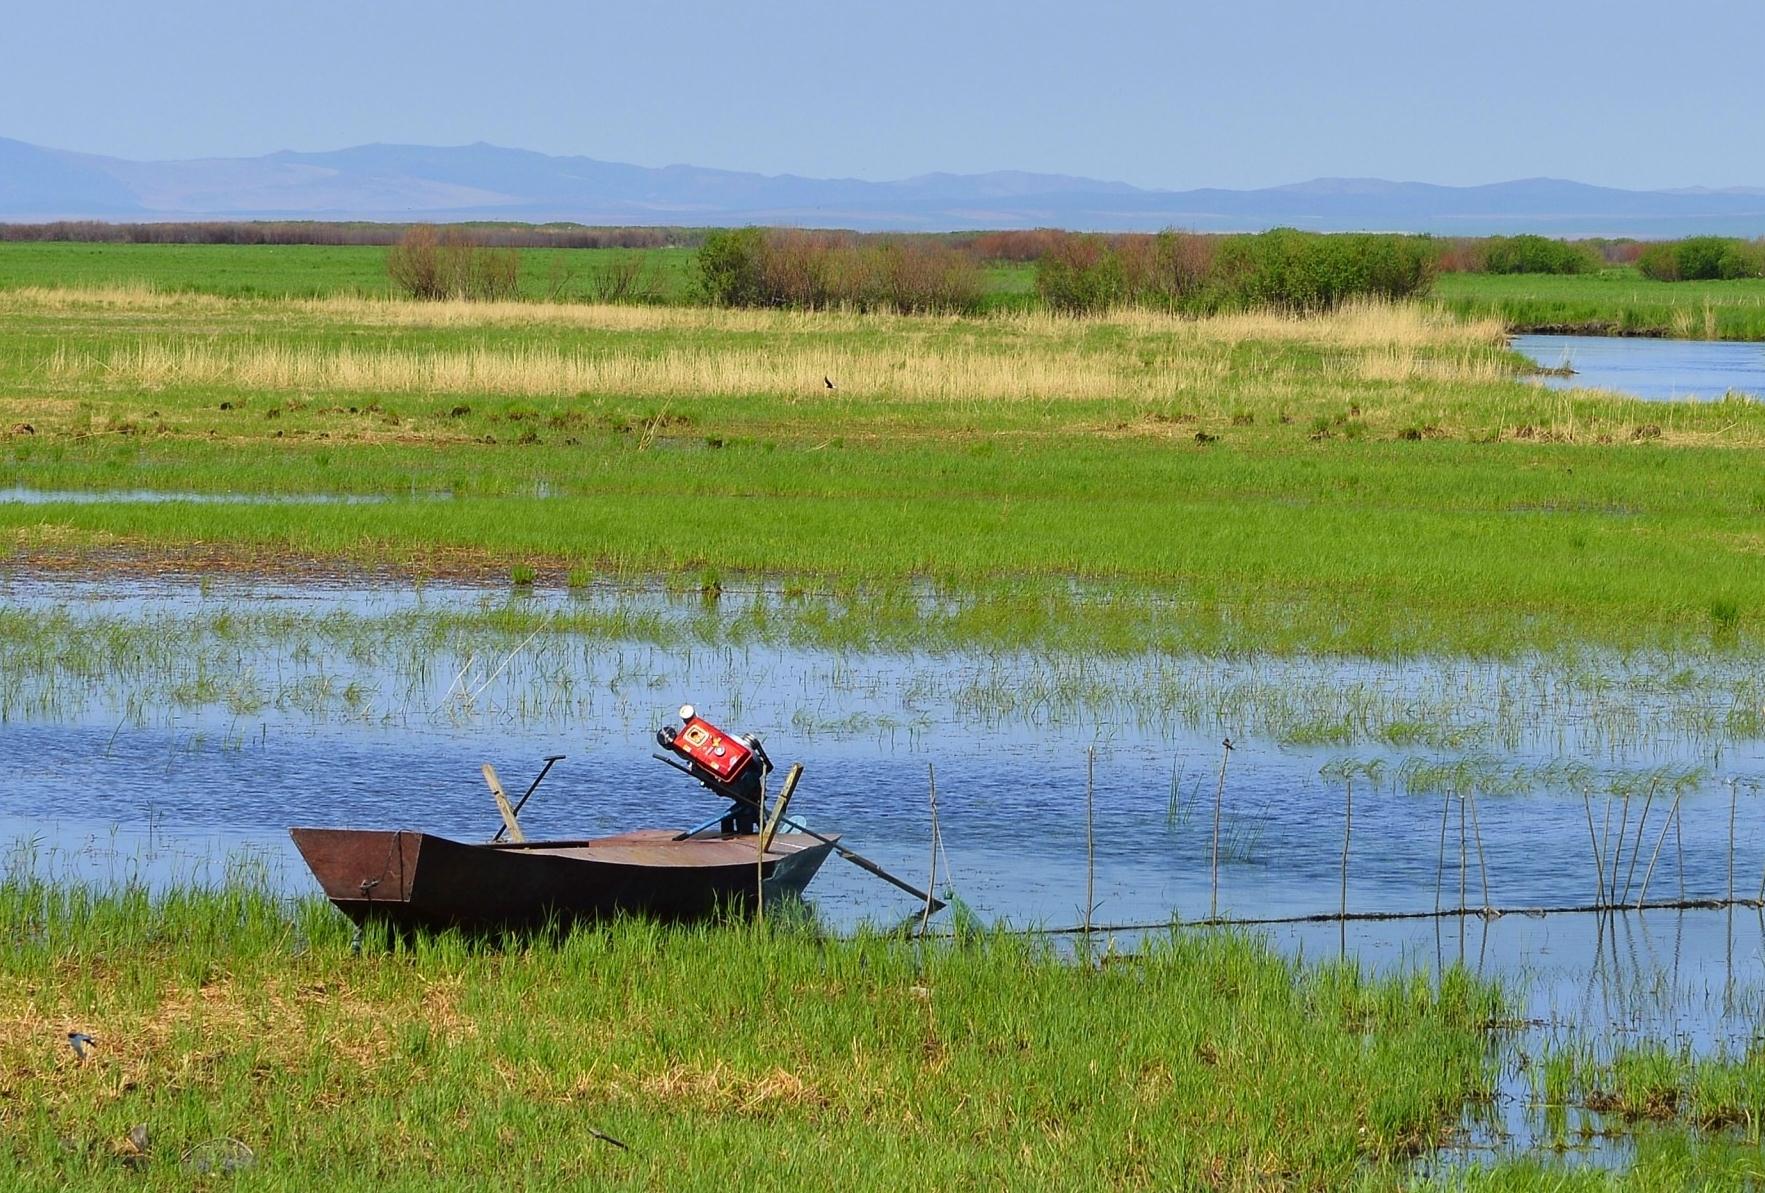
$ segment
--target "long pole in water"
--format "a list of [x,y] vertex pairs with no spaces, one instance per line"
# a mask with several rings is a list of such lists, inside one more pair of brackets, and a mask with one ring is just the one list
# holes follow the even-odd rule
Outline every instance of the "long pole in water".
[[[932,895],[891,874],[876,863],[841,844],[837,839],[819,833],[787,815],[777,819],[780,824],[788,825],[813,839],[829,845],[844,859],[891,884],[927,904],[934,913],[947,905]],[[756,807],[755,801],[719,784],[715,786],[705,783],[717,794],[750,808]],[[653,754],[654,758],[700,781],[704,781],[685,766],[663,755]],[[682,834],[675,839],[683,839],[688,834]]]
[[1218,780],[1214,810],[1211,859],[1210,898],[1210,919],[1218,916],[1219,854],[1220,832],[1223,791],[1229,754],[1234,748],[1228,736],[1222,742],[1222,757]]
[[1352,828],[1352,774],[1345,775],[1345,821],[1341,868],[1341,884],[1340,907],[1341,913],[1346,917],[1347,911],[1347,894],[1350,847]]
[[[927,891],[935,891],[937,883],[937,863],[940,844],[940,833],[938,821],[937,794],[934,765],[928,761],[928,777],[931,850]],[[933,909],[928,899],[921,921],[920,931],[922,935],[926,932]]]
[[1094,784],[1095,745],[1088,750],[1087,766],[1086,809],[1087,882],[1086,889],[1085,923],[1088,928],[1092,921],[1095,906],[1094,891]]

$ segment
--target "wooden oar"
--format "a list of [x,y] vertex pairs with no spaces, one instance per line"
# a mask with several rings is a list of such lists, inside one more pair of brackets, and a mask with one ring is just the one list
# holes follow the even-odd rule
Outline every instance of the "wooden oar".
[[[801,822],[780,814],[776,817],[778,824],[788,825],[813,839],[829,845],[844,859],[906,892],[927,905],[933,914],[948,905],[934,896],[893,875],[874,862],[839,843],[837,839],[821,834],[809,828]],[[759,808],[758,802],[716,782],[705,779],[677,761],[661,754],[653,754],[653,757],[702,782],[717,794],[750,808]],[[688,834],[680,834],[675,840],[684,839]]]
[[762,832],[759,843],[759,849],[762,854],[769,848],[781,820],[803,772],[801,763],[793,763],[788,772],[781,791],[775,802],[773,812]]
[[[513,805],[512,815],[517,817],[555,763],[567,757],[562,755],[544,757],[545,765],[520,799]],[[509,830],[509,824],[506,819],[504,827],[499,829],[492,839],[492,844],[500,841],[505,831]],[[493,784],[493,792],[497,789]],[[522,840],[517,836],[516,841]]]
[[[484,763],[481,769],[485,780],[494,798],[506,830],[513,842],[519,844],[525,842],[525,837],[519,825],[514,807],[510,803],[493,766],[489,763]],[[497,838],[501,837],[503,831],[499,830]]]

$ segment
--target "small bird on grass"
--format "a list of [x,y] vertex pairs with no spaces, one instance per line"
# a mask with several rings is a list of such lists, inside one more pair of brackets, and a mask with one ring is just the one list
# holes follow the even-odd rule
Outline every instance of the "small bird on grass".
[[95,1039],[88,1034],[77,1031],[69,1031],[67,1035],[67,1039],[78,1060],[85,1060],[96,1043]]
[[832,391],[838,388],[831,378],[824,375],[824,384],[826,389]]

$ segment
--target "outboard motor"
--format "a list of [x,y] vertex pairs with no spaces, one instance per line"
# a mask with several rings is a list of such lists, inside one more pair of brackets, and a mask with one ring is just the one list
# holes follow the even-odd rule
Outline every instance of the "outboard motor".
[[713,792],[733,802],[721,821],[722,832],[751,834],[759,832],[763,777],[774,769],[757,735],[732,735],[698,716],[692,704],[680,708],[681,727],[665,726],[656,732],[656,740],[663,748],[684,761],[679,767]]

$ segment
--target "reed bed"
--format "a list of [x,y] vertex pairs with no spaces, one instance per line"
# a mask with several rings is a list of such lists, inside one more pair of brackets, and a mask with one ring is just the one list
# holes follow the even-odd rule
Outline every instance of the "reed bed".
[[[1502,1013],[1499,992],[1464,975],[1370,979],[1350,966],[1300,966],[1229,935],[1169,935],[1101,965],[1074,964],[1036,943],[973,931],[946,945],[870,935],[830,940],[801,927],[668,929],[633,921],[525,942],[474,944],[449,936],[350,950],[348,926],[321,904],[285,905],[252,888],[82,891],[15,879],[0,885],[0,1174],[10,1188],[189,1188],[193,1158],[230,1139],[249,1150],[242,1187],[411,1188],[441,1179],[494,1188],[590,1183],[600,1187],[726,1188],[731,1180],[774,1188],[898,1188],[931,1179],[952,1186],[1028,1183],[1043,1188],[1241,1186],[1396,1187],[1410,1158],[1447,1137],[1464,1102],[1491,1088],[1486,1026]],[[74,1030],[93,1038],[83,1060],[68,1045]]]
[[1099,326],[1143,336],[1171,336],[1229,346],[1255,341],[1320,344],[1349,348],[1501,347],[1505,329],[1498,318],[1462,319],[1422,304],[1359,300],[1329,311],[1300,317],[1271,311],[1231,312],[1197,317],[1135,307],[1079,316],[1041,310],[998,312],[981,316],[904,314],[836,308],[823,310],[769,310],[547,301],[426,301],[354,295],[279,299],[240,299],[156,288],[144,282],[92,286],[0,288],[0,314],[89,310],[211,313],[230,310],[259,315],[297,316],[328,325],[452,328],[532,326],[596,331],[770,334],[793,335],[858,333],[888,335],[967,327],[999,329],[1038,339],[1061,339]]
[[[562,607],[434,607],[387,613],[290,613],[216,599],[194,612],[139,610],[125,616],[0,606],[0,722],[72,720],[99,714],[137,724],[199,711],[303,721],[601,724],[617,713],[643,719],[658,674],[684,686],[714,687],[805,739],[923,733],[941,723],[1069,729],[1110,722],[1155,735],[1220,732],[1294,748],[1389,750],[1390,783],[1415,795],[1474,788],[1485,793],[1580,790],[1606,782],[1613,761],[1670,750],[1693,769],[1727,749],[1765,738],[1765,676],[1751,659],[1712,653],[1520,659],[1504,663],[1440,657],[1396,662],[1191,653],[1178,641],[1152,651],[1130,622],[1074,624],[1068,641],[982,635],[957,611],[934,608],[880,626],[840,600],[755,597],[710,614],[696,595],[673,603],[641,595],[574,599]],[[1539,753],[1584,759],[1576,767],[1510,759]]]
[[[923,401],[1152,398],[1219,386],[1255,373],[1277,377],[1289,370],[1280,360],[1254,371],[1228,353],[1245,342],[1310,344],[1351,353],[1353,376],[1403,380],[1424,372],[1435,378],[1488,383],[1512,375],[1513,365],[1493,328],[1459,323],[1419,307],[1367,303],[1306,319],[1244,314],[1192,319],[1135,310],[1078,319],[1049,314],[1005,314],[977,320],[832,312],[770,312],[520,303],[425,303],[325,298],[288,304],[293,312],[368,325],[568,327],[611,333],[669,332],[708,336],[761,333],[785,342],[760,348],[709,340],[687,348],[612,341],[589,351],[550,344],[456,350],[385,348],[364,350],[330,344],[144,340],[96,354],[62,344],[47,360],[46,375],[59,382],[99,381],[130,386],[191,386],[362,393],[490,393],[528,396],[601,393],[709,396],[814,392],[832,375],[846,397],[891,396]],[[137,296],[145,309],[166,310],[155,293],[118,290],[90,293],[95,310],[125,309]],[[52,291],[13,292],[6,299],[22,306],[41,299],[46,310],[73,309],[73,301]],[[1088,342],[1103,332],[1127,335],[1127,351]],[[191,311],[205,314],[215,299],[196,296]],[[1458,352],[1424,358],[1417,353],[1454,346]],[[863,344],[827,340],[863,332]],[[966,327],[978,334],[949,338]]]
[[1224,379],[1228,364],[1204,357],[1166,358],[1150,368],[1125,369],[1097,355],[1073,352],[1019,356],[995,352],[919,351],[838,348],[579,353],[552,348],[444,352],[305,347],[286,345],[219,345],[183,342],[138,345],[95,359],[59,350],[49,361],[49,375],[61,383],[94,378],[135,387],[214,386],[315,393],[560,395],[609,393],[642,396],[732,397],[754,394],[814,394],[832,372],[850,397],[885,396],[920,401],[1096,400],[1129,396],[1155,396]]

